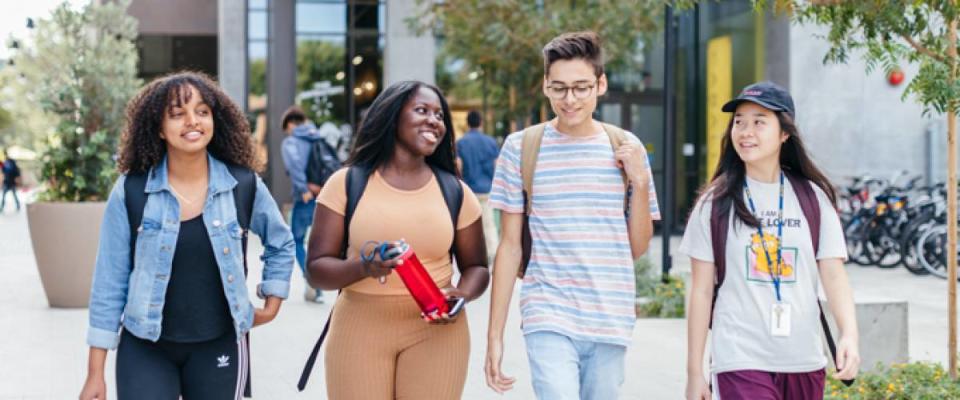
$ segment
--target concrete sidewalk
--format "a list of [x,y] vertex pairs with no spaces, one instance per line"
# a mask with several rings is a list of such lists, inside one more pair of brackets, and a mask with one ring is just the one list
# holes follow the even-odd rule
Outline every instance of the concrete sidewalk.
[[[0,303],[5,305],[0,321],[0,399],[75,399],[85,379],[87,350],[85,343],[87,311],[83,309],[52,309],[48,307],[34,262],[25,213],[0,213],[0,269],[3,273],[4,290],[0,291]],[[298,393],[295,387],[305,360],[324,324],[335,294],[327,293],[327,305],[305,303],[302,299],[304,280],[295,276],[292,283],[291,296],[274,322],[254,330],[251,336],[252,383],[255,399],[325,399],[322,354],[306,391]],[[946,281],[932,277],[916,277],[901,268],[890,270],[847,266],[857,297],[903,298],[909,302],[910,346],[911,359],[947,362]],[[627,374],[621,399],[674,399],[682,397],[685,383],[686,327],[683,319],[646,319],[638,321],[627,358]],[[504,371],[518,379],[514,390],[501,397],[486,387],[483,374],[489,295],[484,296],[466,307],[472,342],[469,371],[463,399],[533,399],[523,339],[520,333],[517,307],[514,303],[506,329]],[[250,249],[251,277],[248,281],[251,290],[259,280],[259,241],[252,238]],[[107,366],[109,398],[116,399],[113,389],[114,360],[112,351]],[[676,273],[689,272],[689,263],[682,258],[674,260]],[[651,245],[651,257],[659,264],[660,241],[658,237]]]

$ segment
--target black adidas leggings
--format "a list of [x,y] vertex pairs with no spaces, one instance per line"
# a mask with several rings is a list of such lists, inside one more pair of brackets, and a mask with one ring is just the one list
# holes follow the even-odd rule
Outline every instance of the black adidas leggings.
[[178,343],[161,340],[156,343],[136,337],[124,330],[117,351],[116,372],[117,392],[119,400],[178,400],[181,395],[183,400],[215,400],[242,399],[246,378],[248,357],[245,339],[238,340],[232,331],[219,338],[210,341],[195,343]]

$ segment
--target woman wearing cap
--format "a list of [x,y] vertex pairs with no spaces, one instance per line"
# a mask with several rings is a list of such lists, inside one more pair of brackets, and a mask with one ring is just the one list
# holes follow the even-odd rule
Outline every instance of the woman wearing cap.
[[[721,399],[822,399],[827,363],[822,344],[817,287],[821,282],[840,331],[835,362],[838,370],[833,376],[846,380],[854,378],[859,369],[858,333],[851,291],[843,265],[846,255],[842,228],[835,210],[836,196],[829,181],[808,157],[795,123],[795,111],[790,94],[775,84],[764,82],[748,86],[737,98],[724,105],[723,111],[733,113],[722,140],[720,158],[716,172],[701,194],[690,216],[679,251],[692,258],[692,287],[688,321],[687,400],[711,399],[711,389]],[[710,356],[712,385],[708,385],[702,369],[706,338],[712,322],[713,331]],[[720,285],[715,293],[715,278]]]

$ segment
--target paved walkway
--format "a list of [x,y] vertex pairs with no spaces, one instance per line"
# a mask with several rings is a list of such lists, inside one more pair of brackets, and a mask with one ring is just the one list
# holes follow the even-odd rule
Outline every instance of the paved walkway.
[[[87,349],[84,342],[87,314],[86,309],[52,309],[48,307],[34,262],[25,213],[0,213],[0,270],[4,274],[0,302],[4,306],[0,319],[0,400],[25,399],[76,399],[85,377]],[[323,364],[319,362],[306,392],[297,393],[295,386],[306,357],[321,329],[329,310],[329,305],[308,304],[302,300],[303,280],[295,277],[290,298],[275,321],[253,331],[251,361],[255,399],[325,399]],[[857,296],[907,299],[910,309],[910,353],[913,359],[946,362],[946,282],[937,278],[912,276],[904,269],[886,270],[848,266]],[[682,397],[685,377],[685,320],[638,320],[632,346],[627,357],[628,370],[622,399],[674,399]],[[506,330],[504,370],[519,379],[514,390],[500,397],[485,386],[482,371],[489,297],[485,296],[467,307],[471,334],[472,350],[464,399],[534,399],[515,304]],[[107,365],[108,386],[112,386],[114,362],[112,353]],[[660,241],[656,238],[651,245],[652,258],[659,261]],[[259,258],[251,256],[251,276],[259,276]],[[680,274],[689,271],[689,265],[680,258],[676,269]],[[259,254],[258,240],[251,239],[251,254]],[[334,293],[327,293],[328,304],[333,301]],[[249,282],[252,289],[257,281],[252,278]],[[109,399],[116,399],[111,387]]]

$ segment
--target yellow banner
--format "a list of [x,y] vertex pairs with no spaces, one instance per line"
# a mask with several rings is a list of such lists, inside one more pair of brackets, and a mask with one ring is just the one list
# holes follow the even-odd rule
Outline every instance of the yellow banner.
[[721,141],[730,117],[728,113],[722,112],[721,108],[723,104],[731,99],[733,94],[732,85],[732,44],[730,36],[722,36],[709,40],[707,45],[706,60],[706,117],[707,173],[704,181],[709,180],[713,175],[718,163],[721,147]]

